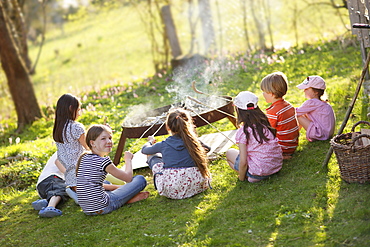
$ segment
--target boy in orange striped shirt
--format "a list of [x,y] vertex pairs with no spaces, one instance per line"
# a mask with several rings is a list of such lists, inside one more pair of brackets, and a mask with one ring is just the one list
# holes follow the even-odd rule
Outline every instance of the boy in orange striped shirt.
[[291,104],[283,99],[283,96],[286,94],[288,86],[287,85],[287,78],[285,74],[281,72],[275,72],[268,75],[262,79],[261,84],[261,88],[263,92],[263,95],[267,103],[272,103],[266,110],[266,114],[272,127],[274,127],[277,131],[277,135],[276,135],[279,140],[279,144],[282,149],[284,159],[290,159],[298,146],[299,130],[295,109]]

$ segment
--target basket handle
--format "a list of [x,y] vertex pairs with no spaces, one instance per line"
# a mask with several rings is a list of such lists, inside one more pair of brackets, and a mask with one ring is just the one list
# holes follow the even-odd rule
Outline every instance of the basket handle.
[[354,131],[357,125],[358,126],[360,124],[366,124],[370,126],[370,123],[366,121],[358,121],[358,122],[354,124],[351,130],[351,132],[355,132]]
[[353,148],[354,150],[354,145],[357,140],[363,137],[368,137],[366,138],[370,139],[370,135],[366,134],[361,134],[353,138],[351,145],[351,148],[354,152]]

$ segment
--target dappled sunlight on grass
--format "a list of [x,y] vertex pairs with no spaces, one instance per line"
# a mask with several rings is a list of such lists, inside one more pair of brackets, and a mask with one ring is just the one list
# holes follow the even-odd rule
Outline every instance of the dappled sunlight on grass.
[[15,219],[21,215],[21,212],[25,211],[27,207],[32,208],[31,205],[32,198],[35,198],[36,193],[32,186],[29,189],[21,191],[11,188],[1,188],[0,191],[1,211],[3,212],[1,215],[0,222],[4,222],[9,221],[14,222]]
[[[204,192],[203,200],[196,206],[191,218],[192,220],[187,223],[185,232],[186,238],[190,240],[187,244],[195,243],[194,240],[198,232],[199,225],[206,221],[208,216],[212,214],[212,213],[219,205],[228,196],[228,192],[234,188],[236,184],[230,184],[229,177],[230,179],[230,174],[237,176],[228,166],[225,166],[226,161],[220,159],[210,166],[210,168],[212,175],[212,184],[211,182],[212,189],[209,189],[205,194]],[[198,239],[197,244],[201,243],[205,244],[209,242],[209,239],[205,238],[204,240],[202,237],[202,240]],[[229,170],[224,171],[225,168]],[[182,246],[187,246],[186,244]]]
[[341,188],[341,181],[339,173],[339,167],[337,162],[334,157],[329,162],[328,167],[328,171],[327,192],[328,197],[327,204],[327,212],[330,220],[334,215],[334,213],[336,206],[338,202],[339,193]]

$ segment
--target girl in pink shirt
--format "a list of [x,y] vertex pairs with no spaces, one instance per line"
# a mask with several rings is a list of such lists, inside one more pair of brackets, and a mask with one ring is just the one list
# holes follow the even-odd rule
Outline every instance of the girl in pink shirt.
[[297,87],[304,90],[305,96],[308,100],[303,103],[300,107],[296,108],[296,112],[298,121],[300,127],[303,127],[306,131],[306,138],[310,141],[323,140],[327,140],[331,138],[334,132],[335,124],[335,115],[331,105],[326,102],[321,100],[321,96],[323,95],[326,88],[325,81],[319,76],[309,76],[299,85]]
[[271,175],[278,172],[281,169],[283,161],[282,150],[279,145],[276,136],[276,130],[272,128],[266,115],[261,111],[257,105],[258,100],[257,96],[250,92],[245,91],[238,94],[234,100],[234,104],[237,110],[238,122],[242,126],[237,130],[236,137],[236,141],[239,147],[239,150],[233,149],[229,149],[226,153],[227,160],[231,168],[238,172],[239,176],[239,180],[244,181],[247,177],[249,182],[258,182],[269,177]]

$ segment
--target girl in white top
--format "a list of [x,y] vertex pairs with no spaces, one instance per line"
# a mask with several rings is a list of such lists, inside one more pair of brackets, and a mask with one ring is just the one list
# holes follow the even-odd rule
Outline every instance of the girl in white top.
[[325,101],[321,100],[321,96],[323,95],[326,88],[325,81],[319,76],[309,76],[299,85],[297,87],[304,90],[305,96],[308,100],[303,103],[300,107],[296,108],[296,112],[299,125],[302,129],[302,126],[306,131],[306,137],[309,141],[322,140],[327,140],[331,138],[334,132],[335,124],[335,115],[333,110],[330,104]]
[[59,99],[57,103],[55,115],[55,119],[53,131],[53,137],[57,147],[57,153],[58,159],[65,168],[66,169],[65,176],[65,182],[67,186],[67,190],[66,191],[70,197],[74,199],[78,205],[77,197],[75,193],[76,189],[76,163],[83,152],[88,148],[85,141],[85,130],[83,125],[75,120],[81,115],[81,103],[76,97],[70,94],[64,94]]
[[226,152],[226,157],[230,167],[237,172],[239,176],[239,180],[244,181],[247,177],[249,182],[257,182],[270,177],[270,175],[277,173],[282,167],[283,159],[282,150],[278,143],[278,139],[276,137],[276,130],[272,128],[267,117],[259,108],[257,104],[258,100],[257,96],[250,92],[246,91],[239,93],[234,100],[234,104],[237,110],[238,122],[242,126],[237,130],[236,137],[235,137],[240,150],[230,149]]

